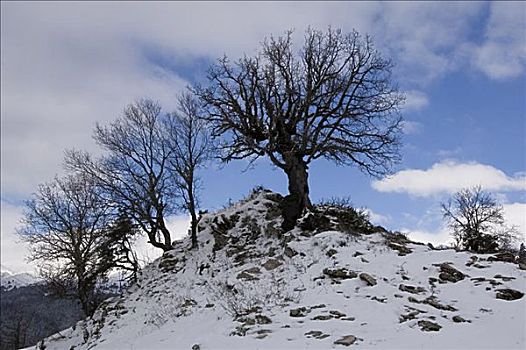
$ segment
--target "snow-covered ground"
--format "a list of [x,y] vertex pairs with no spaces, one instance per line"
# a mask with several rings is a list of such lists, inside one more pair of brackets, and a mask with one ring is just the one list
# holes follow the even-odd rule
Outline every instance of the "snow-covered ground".
[[497,297],[514,293],[502,289],[510,289],[522,292],[526,291],[526,272],[513,263],[490,260],[491,255],[477,255],[451,250],[435,250],[426,245],[409,242],[399,235],[381,232],[366,235],[332,230],[308,232],[297,228],[281,237],[278,230],[280,223],[275,194],[263,191],[223,211],[205,215],[200,224],[199,250],[188,251],[189,239],[183,240],[174,249],[144,268],[139,282],[120,296],[109,300],[99,308],[92,318],[45,340],[46,349],[312,349],[345,348],[347,344],[354,348],[407,349],[453,348],[458,349],[525,349],[526,297],[508,301]]

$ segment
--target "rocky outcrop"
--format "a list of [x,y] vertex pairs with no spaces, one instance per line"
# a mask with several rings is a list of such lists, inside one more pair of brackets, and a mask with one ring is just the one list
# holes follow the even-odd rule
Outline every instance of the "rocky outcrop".
[[323,273],[331,278],[336,279],[348,279],[357,278],[358,274],[354,271],[348,270],[345,268],[324,268]]

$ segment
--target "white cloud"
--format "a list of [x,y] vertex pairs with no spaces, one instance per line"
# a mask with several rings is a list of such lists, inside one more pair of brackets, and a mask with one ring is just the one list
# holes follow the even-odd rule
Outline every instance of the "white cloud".
[[[138,258],[142,266],[146,264],[151,262],[162,255],[162,250],[153,246],[149,243],[146,235],[142,235],[135,241],[134,247],[136,250]],[[185,215],[175,215],[167,218],[166,223],[167,227],[172,235],[172,240],[180,240],[188,235],[189,222],[189,218]]]
[[1,264],[7,268],[12,272],[16,273],[23,272],[36,272],[35,265],[25,261],[29,253],[29,250],[27,244],[20,241],[20,238],[15,231],[22,217],[23,207],[10,204],[3,200],[2,199],[0,209],[1,223],[0,238],[1,236],[0,252]]
[[421,131],[422,127],[422,124],[418,122],[414,121],[404,120],[402,123],[402,129],[403,133],[408,134],[417,134]]
[[[396,62],[397,76],[405,82],[423,85],[458,67],[455,57],[468,39],[469,29],[485,4],[476,2],[459,3],[285,2],[216,2],[74,2],[2,2],[1,21],[1,113],[2,117],[1,140],[1,186],[3,195],[27,196],[39,182],[49,179],[61,168],[63,149],[74,147],[93,151],[97,149],[90,136],[94,121],[107,122],[120,114],[124,106],[138,97],[147,96],[158,99],[168,107],[173,105],[175,95],[187,82],[173,66],[194,61],[199,58],[213,59],[225,53],[232,57],[252,52],[266,35],[281,33],[288,28],[296,28],[294,36],[299,42],[307,25],[323,29],[329,25],[348,31],[353,28],[373,36],[379,49]],[[430,102],[422,92],[410,90],[406,106],[407,110],[424,108]],[[254,13],[258,13],[258,20],[254,20]]]
[[475,49],[474,62],[476,67],[483,72],[490,78],[501,80],[523,76],[526,63],[526,4],[523,2],[507,2],[493,1],[490,6],[490,17],[487,25],[484,43]]
[[425,170],[415,169],[409,169],[401,171],[389,177],[380,180],[372,181],[372,187],[376,190],[382,192],[391,192],[406,193],[416,196],[429,196],[444,193],[452,193],[466,187],[481,185],[485,190],[494,191],[511,191],[526,190],[526,176],[522,175],[511,177],[507,175],[502,171],[492,166],[478,163],[476,162],[460,163],[450,160],[434,164],[431,168]]
[[388,223],[389,223],[390,220],[388,216],[383,215],[372,211],[371,209],[367,208],[365,211],[369,217],[370,221],[375,225],[384,225]]
[[509,203],[503,205],[504,215],[505,220],[508,225],[516,226],[519,231],[522,235],[523,241],[526,241],[526,203]]
[[405,233],[412,240],[418,242],[426,243],[430,243],[435,246],[442,245],[450,245],[454,241],[451,236],[450,232],[446,226],[441,226],[435,231],[429,231],[416,229],[402,229],[401,232]]
[[404,106],[404,110],[408,111],[412,111],[421,110],[423,109],[429,105],[429,101],[427,96],[424,92],[415,90],[405,91],[406,100]]

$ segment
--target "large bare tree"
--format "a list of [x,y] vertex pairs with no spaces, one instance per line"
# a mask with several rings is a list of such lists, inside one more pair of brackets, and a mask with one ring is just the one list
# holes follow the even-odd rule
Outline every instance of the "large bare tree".
[[63,283],[75,282],[71,286],[79,300],[86,315],[91,315],[98,303],[96,292],[96,283],[102,279],[113,266],[102,248],[107,246],[105,232],[111,220],[110,209],[99,195],[93,181],[84,175],[70,175],[62,179],[56,178],[53,182],[40,185],[33,198],[26,203],[26,208],[22,227],[18,230],[23,239],[29,243],[31,251],[30,259],[38,261],[41,269],[41,274],[52,282],[62,281],[59,286],[69,290]]
[[95,179],[110,202],[128,215],[147,235],[151,244],[166,251],[172,249],[171,233],[166,225],[166,217],[175,213],[177,208],[176,176],[170,171],[169,162],[172,152],[166,141],[163,126],[164,115],[159,104],[149,99],[142,99],[124,109],[123,115],[108,126],[97,124],[93,138],[107,153],[99,159],[93,159],[87,152],[71,151],[66,152],[66,164],[69,169],[88,174]]
[[169,116],[165,125],[165,130],[167,134],[166,140],[172,153],[169,159],[169,165],[176,176],[176,186],[181,207],[188,212],[191,218],[191,232],[192,248],[197,248],[197,234],[199,199],[200,179],[198,176],[197,171],[204,166],[214,153],[213,146],[210,133],[204,120],[200,118],[199,103],[190,93],[182,93],[178,99],[178,109]]
[[305,207],[310,206],[308,179],[308,166],[313,160],[324,158],[343,165],[354,165],[371,175],[380,176],[389,172],[392,164],[399,160],[399,135],[401,123],[399,108],[405,99],[393,83],[391,77],[391,61],[382,57],[374,48],[371,40],[367,35],[364,39],[355,31],[347,34],[329,28],[326,32],[310,29],[306,30],[304,46],[296,53],[293,48],[292,31],[279,38],[271,37],[263,43],[260,53],[252,57],[246,56],[232,63],[226,56],[209,69],[208,86],[197,86],[193,90],[203,103],[207,110],[206,120],[211,123],[215,136],[225,136],[222,148],[224,161],[248,158],[252,160],[265,155],[287,174],[289,194],[285,199],[283,213],[285,230],[291,229]]

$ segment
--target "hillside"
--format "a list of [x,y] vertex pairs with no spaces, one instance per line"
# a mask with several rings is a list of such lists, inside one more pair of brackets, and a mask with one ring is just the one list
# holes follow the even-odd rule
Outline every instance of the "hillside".
[[343,208],[319,208],[323,215],[308,214],[298,227],[284,235],[279,234],[279,194],[262,190],[227,209],[204,216],[200,223],[199,250],[189,251],[190,240],[179,242],[174,249],[143,269],[139,282],[120,296],[107,300],[90,320],[84,321],[45,340],[46,349],[270,349],[293,348],[301,349],[340,348],[453,348],[500,349],[525,348],[526,272],[516,264],[504,261],[508,256],[477,255],[451,250],[435,250],[430,246],[409,241],[404,236],[372,226],[357,217],[354,211]]

